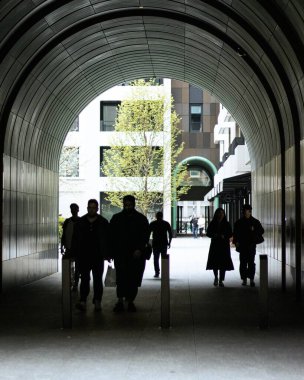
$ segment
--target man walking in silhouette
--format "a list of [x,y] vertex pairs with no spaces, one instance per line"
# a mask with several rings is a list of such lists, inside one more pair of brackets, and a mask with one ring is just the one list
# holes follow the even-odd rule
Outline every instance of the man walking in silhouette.
[[150,233],[152,233],[152,244],[154,260],[154,265],[155,273],[154,277],[157,278],[159,277],[160,271],[159,261],[160,255],[164,258],[167,256],[167,249],[171,247],[172,234],[172,230],[170,225],[167,221],[163,220],[163,212],[156,212],[156,220],[150,223]]
[[124,310],[123,298],[128,302],[128,311],[135,312],[136,308],[134,302],[138,292],[138,288],[141,284],[145,267],[145,248],[149,238],[149,224],[146,217],[135,209],[135,198],[131,195],[126,195],[123,199],[123,210],[113,216],[110,222],[114,262],[116,270],[117,294],[118,301],[113,310],[115,312],[120,312]]
[[80,302],[75,306],[82,311],[86,310],[86,303],[90,290],[90,274],[92,271],[93,281],[93,302],[96,311],[100,311],[103,291],[103,286],[102,279],[104,268],[104,260],[108,258],[109,224],[107,220],[98,214],[98,202],[94,199],[89,199],[87,209],[87,214],[80,218],[79,222],[75,226],[73,238],[73,249],[76,253],[79,263],[81,276],[80,293]]
[[72,216],[64,221],[62,228],[61,248],[61,252],[63,256],[70,259],[75,262],[74,275],[74,281],[72,285],[74,291],[77,291],[80,276],[79,269],[79,263],[76,257],[73,256],[72,251],[72,240],[75,224],[81,219],[78,215],[79,211],[79,207],[76,203],[72,203],[70,206]]
[[240,219],[235,222],[233,236],[233,241],[236,247],[236,249],[239,253],[240,265],[239,271],[243,286],[247,286],[247,278],[251,279],[250,280],[250,286],[253,287],[255,286],[254,278],[255,274],[255,265],[256,245],[264,241],[263,236],[264,230],[259,220],[251,216],[252,211],[252,207],[248,204],[244,204],[242,208],[243,215]]

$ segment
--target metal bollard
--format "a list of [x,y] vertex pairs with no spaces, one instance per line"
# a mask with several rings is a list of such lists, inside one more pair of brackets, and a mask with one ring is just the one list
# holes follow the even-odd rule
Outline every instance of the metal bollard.
[[72,326],[72,313],[71,290],[71,262],[69,258],[64,258],[63,256],[62,261],[62,314],[63,328],[71,328]]
[[170,288],[169,265],[169,255],[166,255],[166,257],[162,257],[161,262],[161,328],[164,329],[168,329],[170,326]]
[[259,325],[260,329],[267,329],[268,327],[269,318],[268,301],[268,259],[267,255],[260,255],[260,279],[259,302]]

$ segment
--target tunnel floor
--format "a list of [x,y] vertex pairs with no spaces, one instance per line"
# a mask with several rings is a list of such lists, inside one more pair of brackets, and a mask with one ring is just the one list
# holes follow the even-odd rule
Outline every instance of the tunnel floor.
[[[136,300],[137,312],[116,314],[112,310],[116,300],[114,288],[104,288],[103,311],[97,314],[90,303],[85,313],[73,309],[73,329],[62,329],[61,310],[61,273],[55,274],[2,296],[1,300],[0,333],[1,380],[12,379],[74,379],[144,379],[248,379],[303,379],[304,364],[303,359],[304,335],[302,310],[290,295],[281,293],[279,289],[270,289],[269,318],[269,329],[263,330],[259,329],[258,303],[259,299],[259,277],[256,278],[256,288],[242,287],[238,272],[238,255],[233,249],[232,254],[235,270],[226,273],[225,288],[213,287],[213,273],[205,269],[210,240],[206,237],[195,239],[190,237],[174,239],[170,252],[171,290],[171,329],[165,330],[160,329],[160,279],[154,279],[153,262],[148,260],[143,283]],[[77,294],[73,294],[73,302],[77,302]]]

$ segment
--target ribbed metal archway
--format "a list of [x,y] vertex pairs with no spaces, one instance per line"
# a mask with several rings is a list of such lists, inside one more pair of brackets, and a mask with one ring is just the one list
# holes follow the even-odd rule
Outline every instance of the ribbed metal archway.
[[[280,180],[274,191],[280,198],[282,212],[278,222],[285,229],[286,210],[294,220],[296,240],[293,264],[297,269],[297,285],[300,290],[301,254],[301,208],[285,207],[285,188],[293,189],[289,204],[301,205],[300,166],[300,142],[303,135],[302,117],[303,101],[302,93],[304,38],[300,31],[303,27],[303,3],[299,0],[239,1],[203,0],[181,1],[133,0],[123,2],[92,0],[49,0],[36,2],[9,0],[1,3],[0,57],[1,109],[0,126],[1,148],[3,153],[4,225],[3,260],[11,262],[34,254],[39,257],[54,256],[58,161],[62,145],[72,122],[80,111],[97,95],[116,84],[139,77],[167,77],[182,80],[206,89],[222,102],[241,127],[249,149],[253,167],[260,179],[262,167],[278,173]],[[286,165],[293,158],[296,168],[288,168],[288,184],[284,183]],[[282,233],[282,259],[284,267],[285,241]],[[263,183],[261,194],[268,191]]]

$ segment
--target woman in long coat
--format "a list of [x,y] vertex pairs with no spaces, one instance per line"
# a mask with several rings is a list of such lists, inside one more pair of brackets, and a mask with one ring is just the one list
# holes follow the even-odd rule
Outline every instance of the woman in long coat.
[[224,286],[225,272],[227,271],[234,270],[233,261],[232,263],[230,248],[230,239],[232,236],[232,229],[229,223],[226,218],[224,209],[218,208],[215,212],[212,220],[207,229],[206,235],[211,238],[211,242],[208,257],[207,265],[206,270],[213,270],[215,278],[214,279],[214,286],[218,285],[222,287]]

